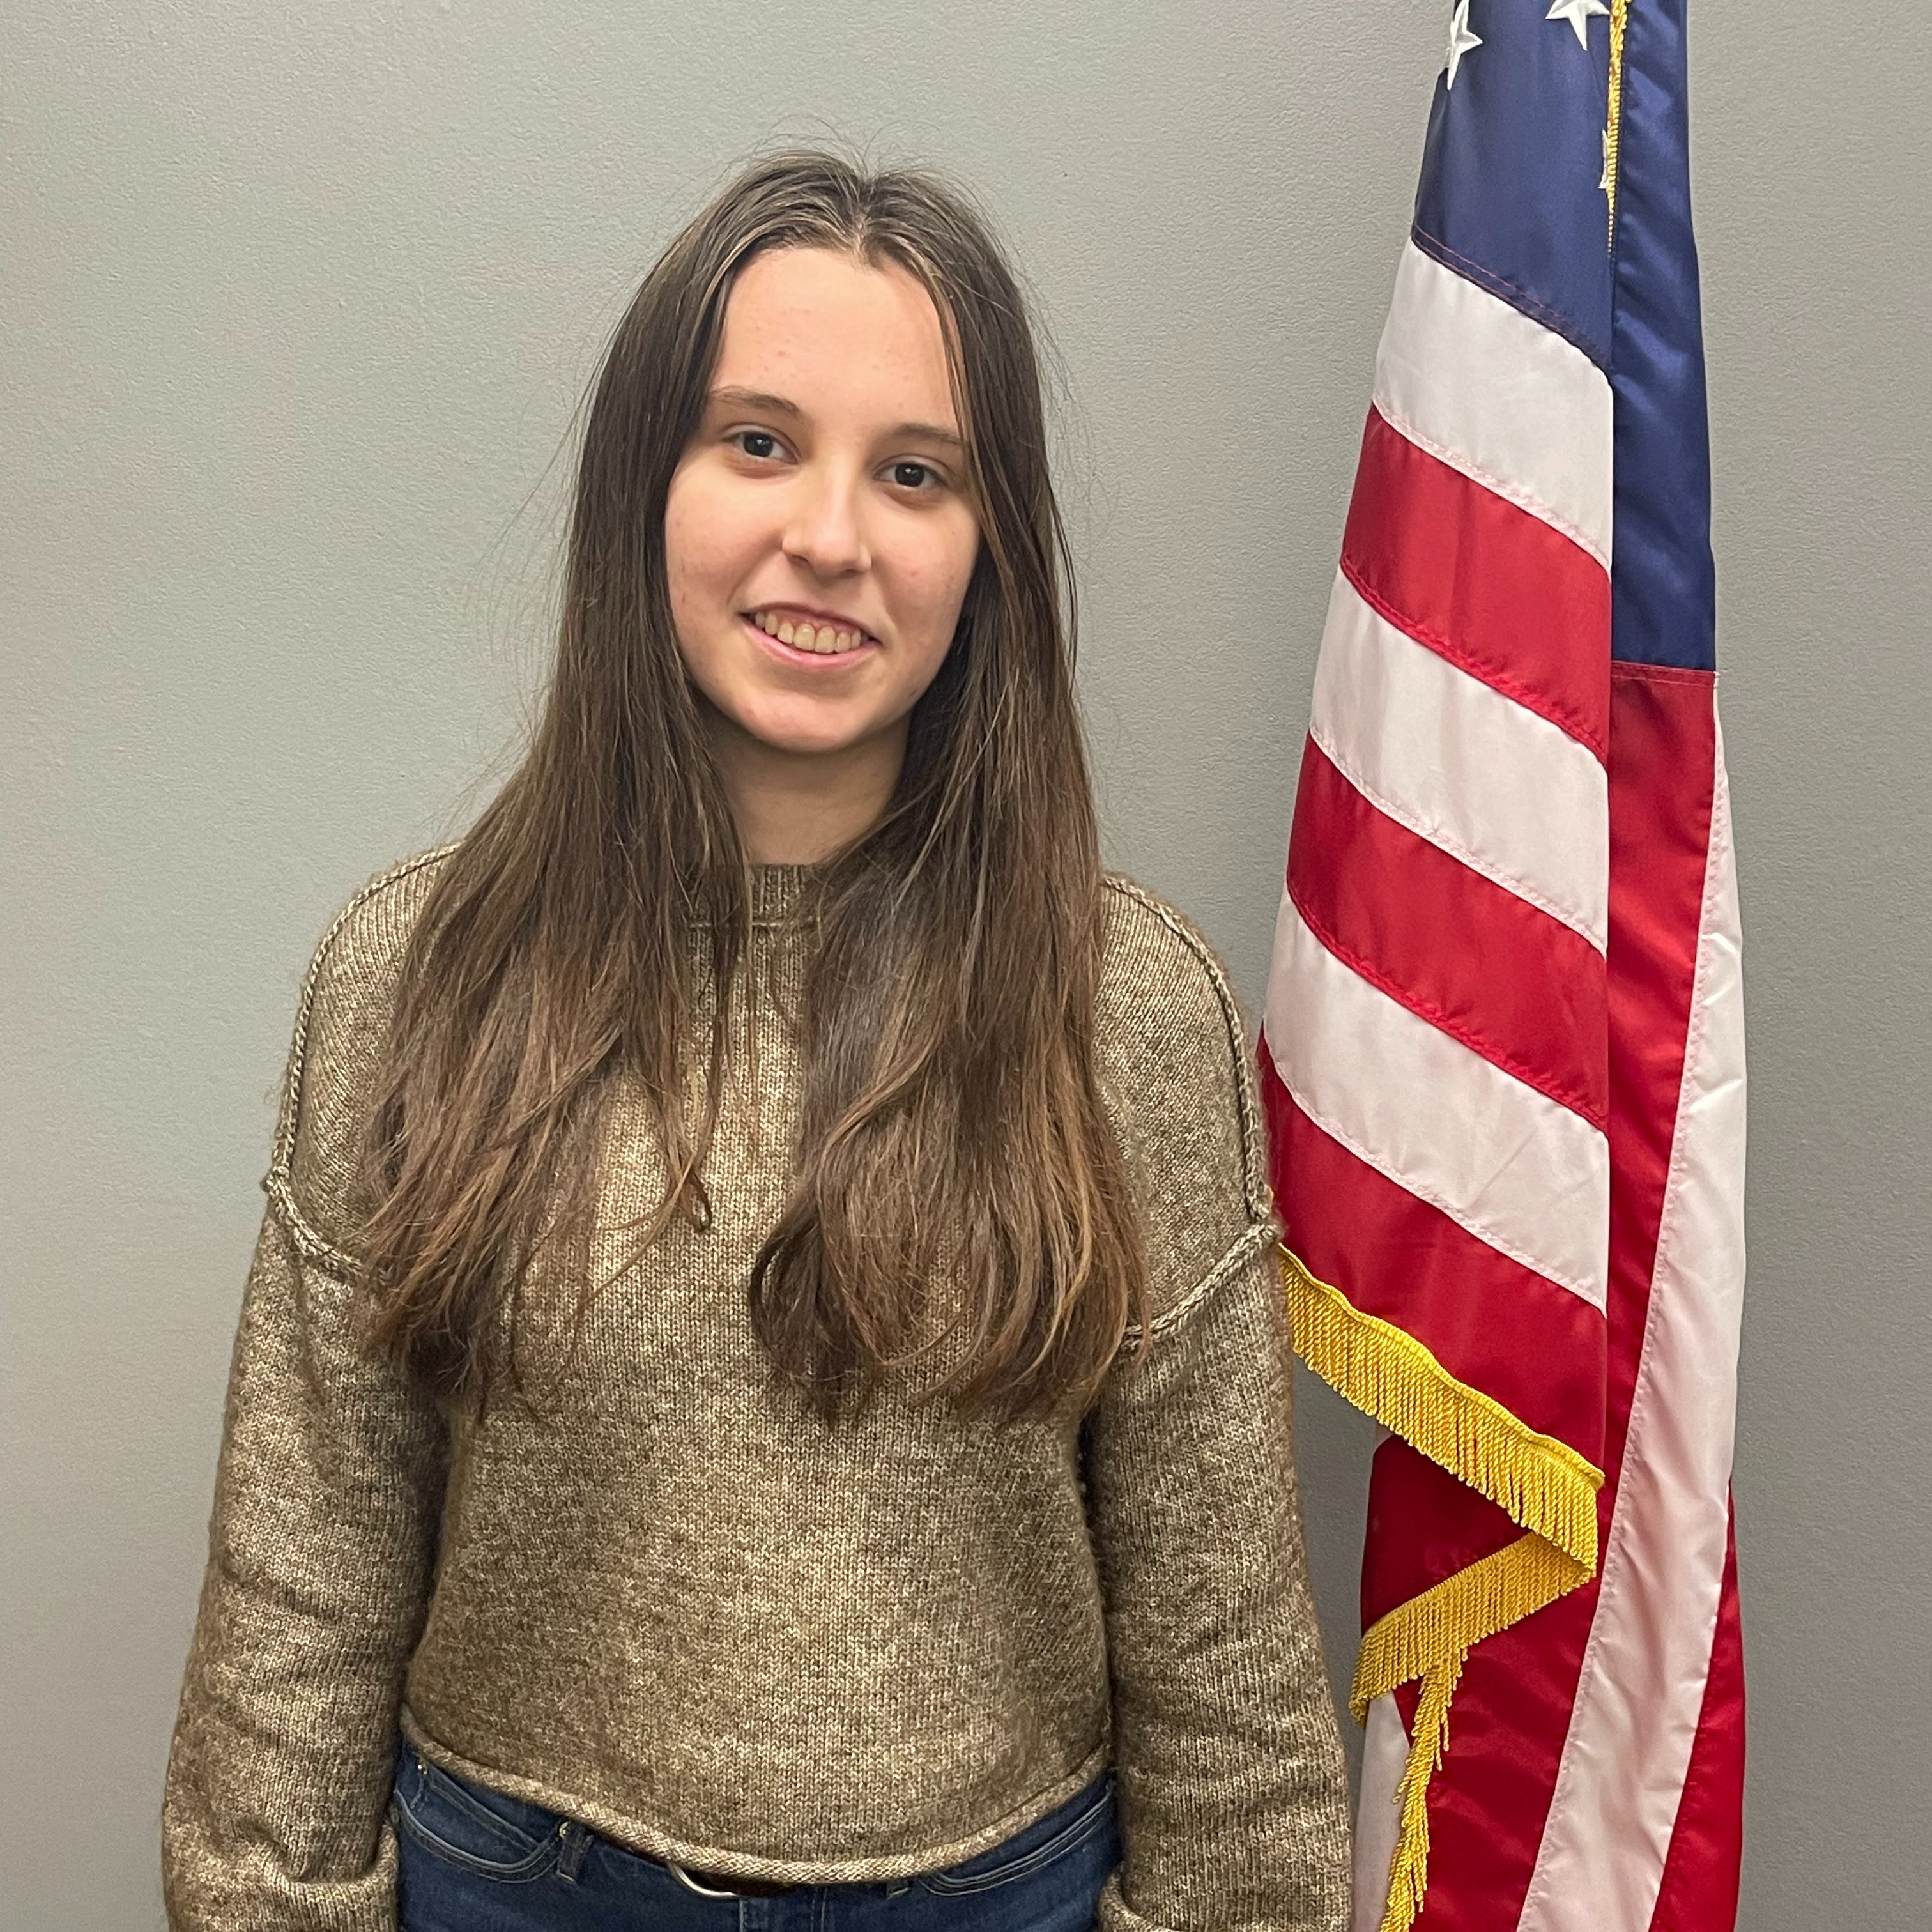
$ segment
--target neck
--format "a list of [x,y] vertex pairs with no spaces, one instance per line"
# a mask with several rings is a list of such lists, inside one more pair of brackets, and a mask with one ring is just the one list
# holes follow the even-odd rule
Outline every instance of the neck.
[[908,720],[852,745],[823,752],[793,752],[765,743],[714,709],[706,708],[711,739],[742,845],[753,864],[818,864],[862,836],[883,814],[899,778],[907,741]]

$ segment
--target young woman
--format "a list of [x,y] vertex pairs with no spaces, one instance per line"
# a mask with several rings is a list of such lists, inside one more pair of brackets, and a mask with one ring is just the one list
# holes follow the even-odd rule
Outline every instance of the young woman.
[[305,983],[232,1370],[206,1579],[169,1771],[163,1832],[170,1922],[200,1932],[521,1932],[550,1927],[793,1932],[1266,1932],[1340,1926],[1346,1909],[1345,1776],[1304,1571],[1274,1216],[1243,1019],[1210,948],[1172,908],[1101,866],[1072,689],[1070,579],[1048,470],[1036,354],[1016,283],[970,207],[931,178],[791,153],[753,166],[679,236],[644,280],[611,345],[585,426],[556,665],[532,748],[466,838],[376,877],[329,927]]

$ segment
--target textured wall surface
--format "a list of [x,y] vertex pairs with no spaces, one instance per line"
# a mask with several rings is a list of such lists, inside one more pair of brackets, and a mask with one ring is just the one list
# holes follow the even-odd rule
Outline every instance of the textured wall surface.
[[[1442,8],[1408,0],[987,0],[973,6],[332,0],[332,4],[15,0],[4,106],[5,1918],[18,1932],[128,1932],[160,1924],[154,1850],[159,1783],[202,1553],[229,1348],[297,983],[332,909],[369,872],[465,823],[505,768],[541,663],[572,413],[606,332],[657,247],[753,148],[783,136],[838,136],[883,158],[931,160],[974,183],[996,212],[1058,350],[1061,478],[1083,563],[1083,682],[1112,858],[1192,910],[1222,949],[1257,1016],[1314,653],[1442,37]],[[1796,0],[1701,0],[1693,8],[1697,214],[1706,263],[1724,708],[1741,855],[1753,1070],[1750,1286],[1736,1475],[1752,1732],[1744,1925],[1778,1932],[1923,1924],[1928,1164],[1927,40],[1911,10],[1857,10],[1856,23]],[[1371,1430],[1318,1388],[1302,1410],[1318,1586],[1338,1682],[1352,1658],[1355,1559]]]

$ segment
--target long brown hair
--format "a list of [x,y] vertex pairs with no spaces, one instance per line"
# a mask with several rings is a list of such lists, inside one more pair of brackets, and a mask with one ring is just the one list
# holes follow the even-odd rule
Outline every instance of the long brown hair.
[[[880,820],[811,874],[801,1024],[805,1083],[792,1195],[754,1264],[748,1313],[775,1371],[829,1422],[910,1358],[910,1312],[934,1269],[962,1284],[968,1348],[935,1385],[916,1391],[1016,1417],[1089,1399],[1148,1300],[1144,1258],[1122,1161],[1098,1093],[1093,1034],[1105,914],[1094,810],[1072,687],[1075,607],[1066,541],[1050,481],[1039,364],[1022,296],[984,223],[961,194],[923,170],[867,171],[826,153],[789,151],[752,164],[677,236],[644,279],[608,347],[586,422],[569,536],[560,639],[544,707],[525,760],[437,872],[406,956],[388,1058],[362,1155],[372,1201],[359,1256],[372,1340],[437,1396],[485,1403],[500,1373],[520,1387],[516,1335],[532,1258],[551,1240],[586,1256],[599,1135],[614,1072],[634,1070],[662,1143],[669,1185],[637,1238],[640,1250],[680,1214],[702,1228],[711,1215],[703,1173],[728,1065],[728,994],[749,943],[751,874],[674,635],[666,586],[664,514],[671,476],[700,420],[734,276],[763,250],[810,245],[898,265],[922,282],[940,316],[982,542],[949,655],[912,714],[904,772]],[[706,1033],[694,1124],[685,1094]],[[584,1269],[576,1322],[600,1290]]]

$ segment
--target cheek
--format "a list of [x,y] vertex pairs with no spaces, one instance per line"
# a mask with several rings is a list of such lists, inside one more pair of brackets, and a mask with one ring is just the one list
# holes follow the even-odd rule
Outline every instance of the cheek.
[[674,611],[688,602],[712,572],[710,554],[715,526],[703,513],[702,487],[681,472],[674,474],[667,497],[664,518],[665,569]]
[[735,492],[716,488],[699,467],[675,472],[667,496],[664,519],[665,568],[673,611],[682,634],[691,623],[716,617],[758,553],[759,534],[748,526],[742,498]]
[[917,608],[920,628],[941,652],[950,640],[973,572],[980,544],[976,522],[967,513],[956,518],[932,520],[935,526],[926,533],[916,556],[908,556],[904,578],[908,598]]

